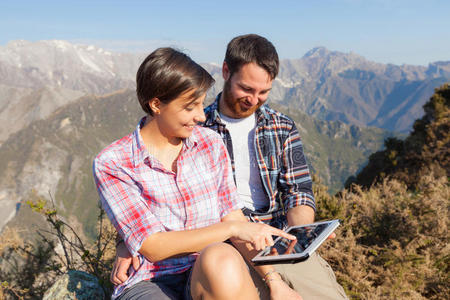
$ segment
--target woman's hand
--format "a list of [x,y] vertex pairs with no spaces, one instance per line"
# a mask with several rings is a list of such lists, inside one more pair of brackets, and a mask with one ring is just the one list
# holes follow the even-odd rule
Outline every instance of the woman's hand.
[[243,221],[232,221],[231,227],[232,229],[232,237],[239,240],[251,243],[254,248],[259,251],[264,249],[268,246],[273,246],[274,242],[272,236],[280,236],[286,238],[290,240],[295,240],[296,237],[283,231],[271,226],[267,225],[263,223],[254,223]]

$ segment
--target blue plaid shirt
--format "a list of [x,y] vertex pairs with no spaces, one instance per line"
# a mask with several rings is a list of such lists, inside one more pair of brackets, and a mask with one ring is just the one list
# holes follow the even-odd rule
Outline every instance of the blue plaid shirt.
[[[263,105],[255,112],[256,118],[255,138],[254,143],[260,175],[265,192],[269,200],[268,206],[262,211],[250,211],[244,208],[244,213],[253,221],[261,221],[283,229],[287,225],[286,214],[289,209],[301,205],[307,205],[315,209],[315,200],[313,194],[311,177],[303,151],[301,138],[293,120],[283,114]],[[225,125],[221,120],[218,110],[218,104],[221,94],[219,94],[213,103],[205,109],[206,120],[203,125],[214,130],[220,134],[226,146],[231,159],[234,175],[235,169],[231,136]]]

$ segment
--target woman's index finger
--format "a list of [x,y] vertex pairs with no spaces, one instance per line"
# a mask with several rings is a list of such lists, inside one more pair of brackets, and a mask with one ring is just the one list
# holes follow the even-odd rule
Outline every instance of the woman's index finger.
[[288,233],[282,230],[275,228],[274,227],[275,231],[275,235],[280,236],[286,238],[290,240],[296,240],[296,237],[295,236]]

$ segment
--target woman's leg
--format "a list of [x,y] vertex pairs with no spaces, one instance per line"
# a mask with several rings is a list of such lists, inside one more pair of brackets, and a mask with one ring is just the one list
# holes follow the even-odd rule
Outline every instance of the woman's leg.
[[195,264],[192,272],[191,287],[191,295],[194,300],[201,299],[207,300],[212,299],[219,300],[224,299],[231,299],[235,300],[244,299],[258,299],[258,295],[249,273],[248,269],[243,258],[237,250],[231,245],[224,243],[216,243],[209,246],[202,251]]

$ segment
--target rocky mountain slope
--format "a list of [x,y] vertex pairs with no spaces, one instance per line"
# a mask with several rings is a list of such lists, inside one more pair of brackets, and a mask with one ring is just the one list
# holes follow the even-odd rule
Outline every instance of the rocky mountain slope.
[[32,42],[19,40],[9,42],[6,46],[0,47],[0,83],[8,86],[34,88],[40,88],[44,86],[59,87],[73,90],[82,91],[88,94],[102,94],[124,88],[133,86],[135,74],[138,65],[142,59],[142,55],[118,53],[113,53],[93,46],[75,45],[65,41],[56,40]]
[[324,48],[316,48],[307,53],[304,57],[298,60],[284,60],[281,65],[280,74],[277,80],[279,85],[274,88],[274,93],[280,102],[290,107],[298,108],[312,116],[325,120],[339,120],[346,123],[362,126],[369,125],[396,131],[407,131],[411,128],[412,122],[423,114],[422,106],[433,93],[434,89],[443,83],[450,80],[450,62],[441,62],[431,63],[428,67],[403,65],[404,66],[388,65],[371,62],[360,56],[352,53],[348,54],[328,50]]
[[36,89],[21,87],[13,87],[0,84],[0,144],[8,138],[12,134],[20,130],[28,125],[35,120],[45,119],[47,117],[58,108],[75,100],[85,94],[83,92],[59,87],[43,87]]
[[[372,62],[354,53],[343,53],[319,47],[311,50],[299,59],[287,59],[281,61],[280,73],[273,85],[271,100],[292,108],[300,110],[318,119],[330,121],[338,120],[348,124],[362,126],[374,126],[393,131],[408,132],[414,120],[422,116],[422,106],[432,94],[435,88],[450,80],[450,61],[430,63],[429,67],[405,65],[399,66]],[[93,46],[76,45],[63,41],[52,40],[35,42],[21,41],[13,41],[4,46],[0,46],[0,85],[17,88],[16,98],[0,93],[0,102],[9,101],[15,102],[27,95],[18,92],[25,88],[35,90],[44,87],[54,87],[99,95],[126,88],[134,88],[135,73],[145,54],[119,53],[110,52]],[[213,64],[202,64],[216,79],[216,84],[207,97],[211,100],[222,88],[221,65]]]
[[23,128],[35,120],[43,119],[60,107],[71,102],[84,95],[91,94],[99,95],[134,86],[134,74],[142,57],[134,54],[113,53],[91,46],[74,45],[64,41],[13,41],[4,46],[0,46],[0,144],[6,140],[11,134]]

